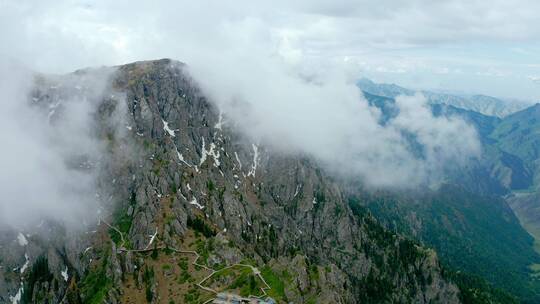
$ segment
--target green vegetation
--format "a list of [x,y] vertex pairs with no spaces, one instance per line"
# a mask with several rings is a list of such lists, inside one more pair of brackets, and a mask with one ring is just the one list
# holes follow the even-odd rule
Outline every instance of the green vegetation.
[[180,268],[181,272],[177,280],[179,284],[183,284],[187,282],[191,282],[194,280],[191,276],[188,271],[188,264],[189,262],[187,257],[181,257],[179,263],[178,261],[178,265]]
[[247,268],[241,272],[240,276],[237,277],[233,282],[227,289],[239,289],[240,295],[246,297],[250,295],[259,295],[261,294],[259,279],[253,275],[252,270]]
[[202,234],[207,238],[215,236],[216,234],[215,230],[208,225],[205,221],[198,217],[192,218],[193,217],[188,217],[187,222],[187,226],[198,232]]
[[153,164],[152,171],[155,175],[159,175],[162,169],[169,165],[170,161],[170,160],[161,158],[161,155],[156,155],[153,160]]
[[182,270],[181,273],[177,279],[177,281],[179,284],[183,284],[187,282],[192,282],[193,280],[193,279],[190,274],[186,270]]
[[443,274],[460,288],[460,300],[465,304],[486,304],[497,303],[506,304],[519,303],[518,299],[502,290],[491,286],[483,279],[477,276],[460,272],[455,272],[446,270]]
[[215,186],[212,180],[209,179],[206,184],[207,185],[207,189],[210,195],[215,189]]
[[[45,282],[50,282],[53,280],[53,276],[49,269],[48,264],[48,260],[44,257],[39,257],[32,266],[32,267],[27,277],[26,281],[24,285],[24,289],[21,298],[21,303],[24,304],[28,303],[32,303],[32,297],[34,293],[34,289],[36,285]],[[40,302],[45,299],[40,298],[40,295],[38,294],[36,299],[33,300]]]
[[145,296],[148,303],[152,302],[154,295],[152,290],[152,286],[154,281],[154,277],[155,277],[153,268],[148,268],[148,266],[146,266],[143,275],[143,281],[145,284]]
[[[429,210],[429,215],[420,213],[428,206],[432,207],[437,204],[420,205],[401,197],[380,194],[376,195],[349,199],[349,204],[354,214],[365,223],[365,227],[370,239],[375,240],[379,246],[394,246],[397,242],[398,248],[397,254],[390,250],[387,261],[381,260],[379,255],[371,246],[364,244],[362,249],[367,256],[373,259],[379,269],[387,269],[382,273],[370,272],[367,276],[352,283],[357,286],[361,286],[359,294],[362,301],[368,303],[389,301],[387,290],[396,288],[393,284],[392,275],[413,275],[421,285],[430,284],[434,278],[415,268],[413,272],[408,272],[410,265],[416,265],[428,256],[428,251],[412,240],[399,237],[388,231],[395,230],[414,236],[410,230],[414,223],[407,222],[408,219],[422,218],[422,231],[416,231],[417,235],[423,240],[432,240],[431,245],[436,244],[439,254],[443,262],[448,263],[449,257],[453,257],[451,266],[443,268],[443,275],[448,279],[456,283],[460,290],[460,298],[465,303],[515,303],[515,298],[505,291],[493,287],[480,277],[470,275],[462,271],[452,271],[448,269],[455,269],[459,259],[463,259],[461,262],[468,267],[477,262],[486,263],[487,259],[479,260],[467,255],[471,253],[471,247],[465,249],[461,246],[454,248],[459,240],[464,240],[471,244],[470,237],[483,237],[476,234],[479,228],[469,225],[463,226],[470,230],[461,232],[459,238],[447,237],[457,229],[447,225],[454,216],[456,220],[453,225],[457,225],[457,219],[468,223],[467,219],[458,213],[445,210]],[[361,203],[367,204],[374,214],[385,223],[391,229],[384,229]],[[441,202],[439,208],[449,208],[453,205],[464,206],[465,200],[458,200],[459,203]],[[418,287],[414,285],[409,285],[402,291],[412,296]],[[441,189],[441,193],[465,193],[449,189]],[[504,273],[506,269],[494,268],[490,271],[501,271],[500,275],[509,275]],[[442,238],[441,242],[435,242],[427,236]],[[485,239],[478,239],[479,245],[484,246]],[[415,217],[411,217],[407,212],[414,210]],[[493,219],[488,218],[483,220],[494,224]],[[491,244],[491,246],[505,246],[501,244]],[[486,234],[488,230],[479,230]],[[472,222],[482,222],[482,220],[476,220]],[[442,218],[443,222],[436,222]]]
[[262,295],[262,288],[264,287],[264,283],[253,272],[251,268],[243,266],[235,266],[233,267],[224,269],[215,273],[208,281],[208,284],[212,284],[212,282],[226,281],[232,279],[232,283],[222,288],[224,290],[238,290],[238,292],[241,296],[246,297],[251,295],[258,296]]
[[[364,278],[360,280],[353,281],[353,283],[360,287],[359,297],[360,299],[360,303],[383,303],[389,301],[389,295],[388,290],[394,289],[392,282],[384,275],[376,274],[371,270],[368,275]],[[407,291],[402,289],[402,293],[403,292]]]
[[540,156],[540,106],[538,104],[524,110],[505,117],[496,127],[489,137],[497,141],[497,146],[501,148],[502,150],[513,154],[528,162],[535,162]]
[[[397,231],[419,239],[429,246],[435,248],[442,263],[453,269],[466,273],[475,273],[496,287],[501,288],[524,299],[535,300],[540,289],[540,282],[530,280],[530,264],[540,262],[540,258],[533,248],[533,240],[521,226],[516,218],[504,202],[494,197],[485,197],[470,193],[457,186],[443,185],[438,191],[420,194],[378,194],[349,200],[353,212],[360,215],[365,214],[365,205],[389,230],[376,229],[377,225],[369,225],[369,236],[383,243],[392,242],[388,230]],[[407,260],[411,261],[415,260],[413,244],[400,243],[399,250],[399,260],[388,260],[391,265],[406,264]],[[489,285],[478,285],[482,288]],[[370,219],[368,215],[363,219]],[[485,291],[488,293],[496,289]],[[502,293],[497,293],[494,298]]]
[[[530,273],[531,278],[537,279],[540,278],[540,264],[532,264],[528,266],[531,271],[531,275]],[[536,248],[535,249],[536,251]]]
[[187,270],[188,268],[188,258],[186,257],[181,257],[179,262],[178,264],[180,268],[181,269],[183,270]]
[[[113,220],[112,225],[118,229],[122,234],[127,235],[132,225],[132,221],[133,221],[132,217],[127,214],[127,208],[126,207],[122,208],[118,208],[113,215]],[[123,239],[127,243],[121,244],[122,238],[119,232],[112,228],[108,228],[109,235],[114,242],[118,245],[122,245],[130,250],[131,246],[129,240]],[[135,206],[136,200],[136,195],[133,191],[130,197],[129,206]]]
[[226,187],[223,187],[219,189],[218,192],[218,200],[222,202],[224,201],[224,194],[226,190]]
[[200,299],[199,301],[201,295],[199,289],[191,288],[193,289],[188,290],[188,291],[184,296],[184,303],[189,304],[197,304],[201,302]]
[[310,279],[313,282],[315,282],[319,280],[319,272],[317,266],[318,265],[312,264],[309,267],[308,271]]
[[108,261],[107,255],[104,256],[100,264],[96,267],[92,268],[87,272],[82,281],[80,285],[80,288],[82,296],[83,304],[98,304],[103,303],[108,292],[112,287],[112,282],[106,272]]
[[159,255],[159,251],[157,247],[157,243],[154,243],[154,247],[152,251],[151,255],[150,255],[153,260],[157,260],[157,259]]
[[265,280],[271,288],[270,290],[267,290],[268,295],[275,299],[277,301],[281,301],[286,302],[287,300],[285,294],[285,286],[284,279],[273,271],[269,266],[265,266],[265,267],[261,269],[261,274]]
[[214,249],[214,243],[213,239],[209,239],[205,240],[198,239],[195,244],[196,246],[196,250],[200,256],[200,263],[205,264],[207,263],[209,255]]

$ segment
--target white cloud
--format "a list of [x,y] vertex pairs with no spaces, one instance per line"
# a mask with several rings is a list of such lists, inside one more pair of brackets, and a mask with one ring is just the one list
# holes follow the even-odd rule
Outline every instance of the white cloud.
[[[3,1],[0,5],[0,19],[3,37],[10,42],[1,49],[12,48],[8,55],[26,56],[38,53],[39,59],[24,58],[41,69],[53,69],[57,65],[73,67],[101,64],[120,63],[134,59],[154,57],[169,53],[178,53],[195,41],[202,45],[212,46],[220,41],[214,41],[216,30],[226,32],[228,25],[242,23],[257,23],[264,28],[268,39],[275,39],[276,43],[294,45],[294,55],[331,57],[354,56],[383,51],[399,51],[404,48],[477,43],[528,43],[540,40],[540,26],[536,12],[540,10],[540,2],[531,0],[505,1],[467,1],[463,0],[441,1],[416,0],[399,2],[386,0],[376,2],[344,0],[340,1],[275,1],[271,2],[231,1],[156,1],[151,3],[140,1],[95,1],[91,4],[75,1],[60,0],[46,3],[38,1]],[[513,49],[528,51],[517,44]],[[62,51],[69,53],[61,56]]]
[[497,77],[503,77],[507,75],[508,73],[506,72],[491,68],[483,71],[479,71],[476,73],[478,76]]
[[[428,180],[435,175],[437,159],[466,159],[477,154],[477,144],[473,131],[460,121],[431,117],[422,106],[421,98],[397,100],[403,114],[385,128],[377,124],[377,111],[360,102],[361,98],[353,81],[362,69],[380,70],[414,81],[409,74],[419,70],[434,71],[433,60],[428,54],[410,55],[407,50],[461,43],[536,41],[540,36],[537,14],[540,2],[523,0],[510,4],[506,1],[437,1],[417,0],[402,2],[386,0],[377,2],[367,1],[276,1],[264,3],[244,0],[236,1],[95,1],[91,3],[67,1],[39,2],[4,1],[0,3],[0,54],[5,58],[14,58],[33,68],[48,72],[66,72],[85,66],[119,64],[137,60],[168,57],[188,63],[193,73],[217,103],[226,109],[250,135],[271,143],[282,149],[309,152],[338,170],[360,175],[377,185],[401,184]],[[426,146],[425,159],[419,159],[411,153],[401,133],[403,130],[415,133]],[[444,63],[439,66],[453,70],[458,68]],[[456,132],[467,134],[463,139]]]
[[539,83],[540,83],[540,76],[528,76],[528,79],[532,81],[532,82]]
[[[475,130],[463,121],[455,118],[433,117],[422,96],[397,98],[397,104],[400,114],[383,127],[378,123],[380,112],[376,109],[368,106],[353,82],[349,81],[347,74],[334,67],[316,68],[314,72],[308,67],[300,68],[301,74],[292,70],[277,56],[264,57],[251,52],[238,57],[230,56],[217,59],[207,58],[191,66],[190,71],[201,84],[204,91],[210,96],[241,130],[254,140],[259,141],[286,153],[306,153],[318,159],[332,171],[346,176],[361,177],[368,185],[379,186],[413,187],[423,183],[437,183],[442,176],[442,171],[447,164],[457,165],[466,163],[471,158],[479,156],[480,147]],[[421,158],[410,146],[403,132],[413,135],[424,148]],[[303,76],[310,70],[309,79]]]
[[[93,78],[82,76],[55,79],[39,84],[45,88],[54,87],[46,94],[55,101],[49,104],[40,99],[35,100],[29,95],[34,87],[33,74],[3,60],[0,60],[0,76],[3,80],[0,84],[0,104],[2,108],[0,115],[0,138],[2,145],[0,152],[0,191],[2,195],[0,202],[0,226],[6,225],[20,229],[33,228],[43,220],[57,220],[65,223],[72,227],[79,227],[83,220],[92,220],[97,217],[96,178],[98,163],[103,151],[100,143],[94,135],[92,125],[92,115],[96,110],[96,104],[91,103],[99,99],[108,80],[106,74],[100,74]],[[77,77],[86,78],[81,89],[86,91],[86,97],[62,93],[62,85],[73,88],[78,81]]]

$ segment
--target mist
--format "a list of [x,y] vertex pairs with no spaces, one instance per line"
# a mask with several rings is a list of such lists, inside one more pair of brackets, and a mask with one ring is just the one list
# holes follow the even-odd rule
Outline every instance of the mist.
[[0,190],[2,194],[0,201],[0,225],[20,229],[34,229],[45,221],[53,221],[62,223],[69,227],[82,228],[81,223],[89,223],[97,219],[98,201],[96,197],[97,190],[96,183],[99,164],[104,153],[103,144],[96,136],[94,114],[108,81],[109,72],[96,73],[90,77],[72,75],[66,76],[41,76],[16,64],[4,60],[0,64],[1,90],[0,102],[2,109],[0,113],[0,138],[2,145],[0,152]]
[[[480,154],[481,147],[474,128],[458,118],[434,117],[421,95],[397,98],[398,115],[384,125],[379,124],[381,112],[368,104],[354,83],[363,75],[361,67],[346,60],[352,53],[356,62],[373,58],[355,50],[375,45],[379,37],[386,36],[382,25],[374,32],[365,31],[364,23],[356,26],[354,42],[349,40],[350,28],[341,18],[335,8],[312,4],[257,6],[250,2],[232,3],[165,1],[160,5],[142,3],[97,1],[92,5],[62,1],[34,5],[8,1],[1,4],[0,19],[3,45],[0,49],[3,60],[0,67],[1,110],[0,189],[3,195],[0,201],[0,223],[15,227],[38,225],[43,218],[79,224],[88,215],[96,216],[96,166],[103,154],[102,143],[91,134],[95,104],[107,86],[108,74],[104,73],[91,82],[87,100],[76,94],[57,109],[53,105],[45,109],[32,104],[34,72],[65,73],[82,67],[120,64],[166,57],[185,62],[204,94],[224,112],[227,123],[236,127],[251,140],[291,155],[306,154],[316,159],[330,172],[339,176],[358,179],[371,186],[397,188],[436,184],[442,179],[445,166],[463,165]],[[410,136],[423,147],[421,155],[411,148]],[[82,161],[90,166],[89,170],[74,169]],[[28,69],[14,68],[13,62],[25,63]],[[425,37],[412,37],[410,41],[430,40]]]
[[[203,90],[219,107],[230,124],[238,128],[252,140],[271,147],[283,153],[306,154],[315,158],[330,172],[339,176],[360,180],[368,186],[394,188],[413,188],[421,185],[434,186],[444,178],[443,172],[446,167],[465,165],[471,160],[480,156],[481,148],[475,128],[458,117],[434,117],[423,95],[401,96],[396,99],[397,116],[391,119],[384,125],[380,123],[381,114],[379,109],[370,106],[356,86],[355,81],[339,66],[313,70],[308,66],[298,66],[293,70],[284,59],[275,56],[261,57],[243,53],[238,60],[225,61],[221,56],[219,64],[209,59],[190,65],[190,71],[201,84]],[[423,148],[420,154],[411,147],[410,136]]]

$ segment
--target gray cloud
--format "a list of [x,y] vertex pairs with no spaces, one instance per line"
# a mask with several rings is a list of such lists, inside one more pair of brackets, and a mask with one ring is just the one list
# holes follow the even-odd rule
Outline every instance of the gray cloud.
[[22,229],[30,229],[44,220],[54,220],[62,222],[72,227],[80,227],[81,221],[91,221],[96,219],[98,206],[96,180],[103,151],[102,143],[98,140],[95,132],[93,115],[107,83],[109,72],[84,75],[43,78],[3,60],[0,64],[0,76],[3,80],[0,85],[2,110],[0,114],[0,139],[3,144],[0,154],[0,190],[2,194],[0,201],[0,224]]

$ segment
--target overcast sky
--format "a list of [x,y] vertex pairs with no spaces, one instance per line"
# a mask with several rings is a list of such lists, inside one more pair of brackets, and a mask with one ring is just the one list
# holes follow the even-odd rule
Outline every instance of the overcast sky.
[[425,0],[389,1],[316,0],[284,1],[205,0],[199,1],[16,1],[0,0],[0,55],[9,57],[43,72],[66,72],[86,66],[119,64],[139,60],[169,57],[189,63],[194,60],[200,60],[199,53],[216,58],[225,53],[249,52],[258,56],[278,56],[292,66],[324,67],[329,64],[343,67],[354,77],[368,77],[381,82],[392,82],[414,88],[425,88],[477,93],[525,99],[540,100],[540,0],[455,0],[441,1]]

